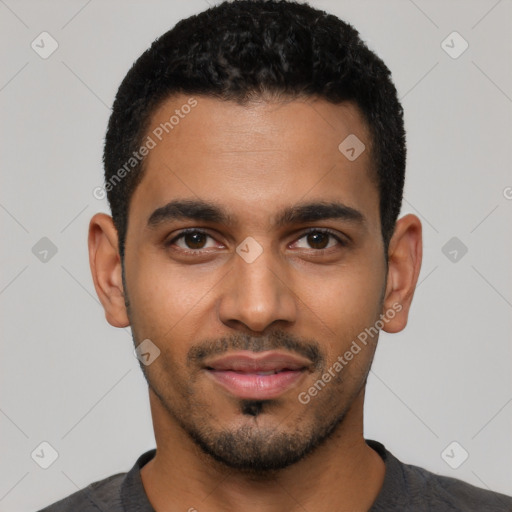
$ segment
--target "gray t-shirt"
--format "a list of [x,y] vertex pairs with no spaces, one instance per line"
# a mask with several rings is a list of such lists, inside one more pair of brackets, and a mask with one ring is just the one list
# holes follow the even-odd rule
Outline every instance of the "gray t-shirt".
[[[454,511],[475,512],[512,512],[512,497],[479,488],[450,477],[440,476],[419,467],[402,463],[388,451],[380,442],[366,439],[367,444],[377,451],[385,463],[386,471],[382,488],[369,512],[450,512]],[[43,509],[39,512],[154,512],[144,490],[139,470],[157,453],[154,449],[142,454],[129,472],[117,474],[96,482],[60,501]]]

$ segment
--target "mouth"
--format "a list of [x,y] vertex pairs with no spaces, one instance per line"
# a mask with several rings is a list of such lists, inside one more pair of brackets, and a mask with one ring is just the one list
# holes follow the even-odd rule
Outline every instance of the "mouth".
[[239,398],[248,399],[269,399],[276,398],[294,386],[303,378],[306,372],[305,369],[301,370],[285,370],[278,371],[250,373],[238,371],[209,369],[207,372],[213,380],[231,394]]
[[250,352],[232,354],[207,363],[204,367],[207,375],[217,384],[234,396],[246,399],[271,399],[277,397],[298,384],[304,378],[311,366],[311,361],[287,354],[272,352],[257,356]]

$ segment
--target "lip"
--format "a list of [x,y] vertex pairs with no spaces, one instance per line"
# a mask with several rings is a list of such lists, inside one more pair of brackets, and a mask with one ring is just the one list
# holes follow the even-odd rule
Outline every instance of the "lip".
[[[274,399],[299,383],[311,367],[311,361],[297,356],[276,352],[269,352],[257,355],[251,352],[238,352],[208,362],[204,365],[207,375],[231,394],[240,398],[251,399]],[[280,372],[267,375],[259,375],[258,373],[271,371]]]
[[205,362],[203,366],[207,369],[220,370],[230,370],[250,373],[270,371],[275,370],[279,371],[284,369],[295,370],[310,368],[312,363],[309,359],[285,353],[274,351],[257,354],[247,351],[237,352]]

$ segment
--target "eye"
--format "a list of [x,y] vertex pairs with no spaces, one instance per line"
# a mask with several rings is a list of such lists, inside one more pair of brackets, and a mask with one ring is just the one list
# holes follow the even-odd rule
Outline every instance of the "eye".
[[215,244],[207,246],[207,240],[209,239],[213,240],[212,236],[205,232],[194,228],[194,229],[185,230],[168,242],[166,242],[166,246],[176,245],[182,250],[188,252],[199,252],[199,250],[215,247]]
[[340,237],[329,230],[313,228],[302,235],[294,245],[297,246],[303,238],[309,247],[298,247],[301,248],[311,248],[320,251],[332,248],[338,244],[342,246],[346,245],[341,239]]
[[[195,228],[191,228],[183,231],[169,241],[164,244],[168,247],[176,245],[180,251],[191,254],[199,254],[206,249],[215,248],[216,246],[214,238],[205,231]],[[346,244],[338,235],[331,231],[326,229],[312,228],[305,233],[293,244],[294,248],[305,249],[311,249],[315,252],[320,252],[330,249],[336,245],[345,246]],[[308,246],[301,245],[301,243]]]

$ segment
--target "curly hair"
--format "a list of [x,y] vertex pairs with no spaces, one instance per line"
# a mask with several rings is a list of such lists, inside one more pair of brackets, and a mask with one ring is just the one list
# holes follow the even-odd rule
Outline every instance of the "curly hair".
[[402,108],[389,70],[381,59],[366,46],[355,28],[335,16],[302,3],[286,0],[236,0],[222,3],[181,21],[173,28],[158,38],[135,62],[121,83],[115,99],[107,130],[103,155],[107,195],[119,240],[119,253],[123,261],[130,200],[144,173],[144,158],[133,162],[133,168],[112,187],[112,180],[142,144],[152,115],[163,101],[176,94],[197,94],[244,104],[251,100],[271,98],[275,100],[313,97],[327,100],[334,104],[351,101],[359,107],[371,136],[372,175],[378,188],[382,236],[387,249],[401,207],[405,174],[406,148]]

